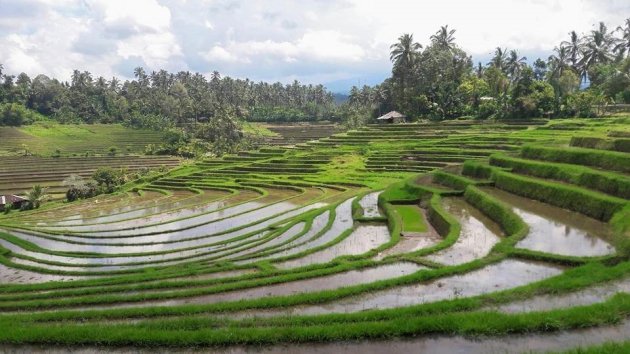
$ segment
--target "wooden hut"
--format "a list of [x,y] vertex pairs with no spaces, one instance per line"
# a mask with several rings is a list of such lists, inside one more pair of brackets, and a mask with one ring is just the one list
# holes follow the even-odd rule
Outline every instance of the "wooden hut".
[[406,121],[406,116],[396,111],[392,111],[388,113],[377,118],[377,122],[382,123],[392,124],[403,123]]

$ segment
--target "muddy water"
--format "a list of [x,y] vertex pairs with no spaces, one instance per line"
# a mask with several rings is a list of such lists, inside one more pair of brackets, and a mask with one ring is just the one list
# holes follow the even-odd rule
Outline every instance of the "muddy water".
[[276,258],[292,254],[294,248],[309,242],[314,237],[321,233],[328,222],[330,217],[330,211],[326,211],[314,218],[311,224],[311,228],[303,235],[297,239],[292,241],[286,245],[279,248],[271,254],[259,257],[257,257],[241,261],[235,261],[234,264],[245,264],[267,259]]
[[[416,235],[405,236],[401,235],[400,240],[396,245],[378,254],[375,258],[375,260],[380,260],[388,256],[393,255],[415,252],[416,251],[433,246],[443,240],[441,236],[437,232],[430,223],[427,223],[427,231]],[[424,220],[428,220],[427,214],[425,209],[421,209],[423,214]]]
[[[66,214],[63,219],[68,220],[79,218],[86,214],[91,213],[95,215],[101,213],[103,209],[110,211],[116,208],[133,204],[143,206],[165,201],[175,196],[153,191],[143,191],[141,196],[135,193],[131,192],[123,194],[113,195],[103,195],[93,198],[87,199],[49,210],[37,211],[24,217],[25,220],[38,222],[44,220],[54,223],[59,222],[59,218],[58,211],[63,210]],[[49,218],[52,220],[47,220]]]
[[256,272],[256,269],[243,269],[239,270],[223,271],[211,273],[204,273],[200,274],[183,276],[165,279],[156,280],[154,281],[144,282],[141,284],[147,284],[164,282],[173,281],[198,281],[205,280],[220,279],[236,277],[248,274],[252,274]]
[[630,320],[625,320],[618,325],[597,327],[567,331],[550,332],[540,334],[512,335],[508,336],[472,338],[460,336],[422,336],[408,339],[400,338],[381,340],[323,343],[284,344],[272,346],[236,346],[221,348],[184,349],[170,348],[166,349],[129,347],[121,348],[99,347],[84,347],[25,346],[7,345],[0,346],[0,350],[11,353],[92,354],[105,352],[120,354],[166,354],[201,353],[224,354],[326,354],[333,353],[356,354],[410,354],[414,353],[441,354],[487,354],[540,353],[550,351],[561,351],[582,346],[592,346],[614,341],[619,342],[627,340],[630,333]]
[[446,277],[426,283],[399,287],[370,293],[322,305],[300,306],[284,310],[258,312],[255,316],[297,315],[310,314],[343,313],[357,312],[365,310],[380,309],[408,306],[458,298],[475,296],[508,289],[524,285],[560,274],[563,268],[544,264],[511,259],[502,261],[468,273]]
[[124,236],[145,235],[154,233],[167,232],[184,228],[197,227],[227,218],[234,217],[243,213],[265,207],[265,204],[257,202],[248,202],[206,214],[199,215],[189,218],[156,225],[146,225],[137,229],[104,231],[86,232],[82,233],[83,235],[100,237],[113,236]]
[[267,242],[261,244],[236,253],[231,254],[226,258],[231,259],[255,254],[259,252],[263,252],[288,241],[295,237],[304,230],[306,224],[304,222],[300,222],[290,228],[278,236],[274,238]]
[[[229,205],[231,200],[241,196],[241,194],[228,198],[231,194],[227,192],[212,191],[204,193],[179,201],[162,203],[152,206],[127,212],[92,218],[83,218],[60,222],[54,226],[75,232],[80,231],[93,231],[98,230],[97,226],[113,228],[123,228],[117,224],[120,223],[125,224],[121,221],[132,221],[128,219],[139,221],[139,225],[131,225],[128,227],[139,226],[159,222],[163,222],[169,219],[182,218],[190,216],[198,213],[207,212]],[[258,194],[252,193],[250,197],[243,200],[254,199]]]
[[511,206],[514,212],[522,218],[528,225],[530,230],[528,235],[516,244],[516,247],[569,256],[598,256],[607,255],[615,252],[614,247],[603,239],[610,238],[611,233],[609,225],[583,215],[536,201],[525,198],[493,188],[484,188],[484,191]]
[[330,247],[300,258],[275,265],[281,269],[287,269],[309,265],[329,262],[340,256],[349,255],[357,255],[365,253],[384,244],[390,240],[390,234],[386,225],[360,225],[348,236],[340,242]]
[[15,268],[10,268],[4,265],[0,264],[0,284],[22,284],[41,283],[55,281],[68,281],[82,279],[87,279],[89,277],[60,275],[44,274],[29,271]]
[[119,214],[114,214],[96,218],[80,219],[80,223],[76,221],[63,223],[54,226],[58,229],[68,230],[72,232],[95,231],[119,229],[141,227],[158,223],[164,223],[173,220],[190,217],[199,214],[209,213],[213,211],[243,202],[249,201],[256,198],[259,194],[253,193],[238,194],[234,196],[224,193],[222,198],[218,196],[214,198],[205,194],[191,198],[186,202],[163,203],[155,206],[150,207]]
[[383,215],[379,212],[378,201],[378,196],[383,192],[380,191],[376,192],[370,193],[360,199],[359,204],[362,208],[363,212],[362,216],[368,218],[379,217]]
[[536,311],[542,311],[579,306],[589,305],[606,301],[609,297],[621,292],[630,293],[630,278],[623,279],[603,284],[566,294],[554,295],[543,295],[494,307],[492,310],[497,310],[502,312],[513,313]]
[[432,261],[449,265],[454,265],[469,262],[483,257],[487,255],[495,244],[499,242],[500,238],[503,234],[499,226],[484,214],[460,198],[444,198],[442,205],[446,211],[457,219],[461,226],[461,231],[458,240],[449,248],[429,256],[426,258]]
[[335,289],[393,278],[411,274],[425,268],[414,263],[405,262],[397,263],[359,270],[350,271],[323,277],[302,280],[255,288],[197,297],[162,301],[148,302],[140,304],[129,304],[130,307],[163,306],[173,306],[187,304],[202,304],[251,299],[273,296],[282,296]]
[[270,258],[275,258],[284,257],[297,254],[306,250],[321,246],[333,240],[339,236],[346,230],[352,228],[353,222],[351,211],[352,197],[338,205],[335,209],[335,218],[330,228],[320,235],[320,232],[309,233],[312,239],[298,246],[286,250],[275,255]]
[[[265,229],[269,226],[289,219],[310,210],[324,206],[324,204],[317,203],[290,211],[248,227],[219,236],[215,236],[182,242],[144,246],[122,246],[80,245],[56,241],[16,231],[9,232],[19,238],[38,244],[43,248],[67,251],[81,252],[110,253],[117,257],[72,257],[56,256],[27,251],[4,240],[0,240],[3,245],[16,253],[29,255],[38,259],[54,260],[71,265],[84,264],[97,264],[109,267],[110,270],[146,267],[146,265],[138,265],[123,267],[119,265],[132,262],[156,262],[185,257],[187,259],[170,262],[163,262],[158,265],[172,264],[191,260],[195,258],[206,257],[205,254],[214,253],[214,257],[234,251],[237,247],[262,238],[268,234]],[[169,253],[132,256],[125,256],[121,251],[145,253],[158,250]],[[212,243],[233,239],[251,233],[246,239],[213,246]],[[59,269],[70,270],[62,266],[46,266],[51,268],[60,267]],[[197,247],[190,250],[177,250],[185,247]]]
[[[155,197],[152,199],[145,200],[145,194],[141,197],[131,197],[127,199],[122,199],[120,202],[109,204],[109,198],[106,197],[102,198],[97,197],[89,202],[79,202],[76,206],[70,205],[66,208],[59,209],[49,212],[49,216],[52,220],[51,224],[55,226],[58,222],[73,221],[89,218],[120,214],[140,209],[143,209],[167,203],[174,203],[191,197],[196,195],[188,191],[176,191],[171,195],[166,195],[156,192],[151,192]],[[46,219],[42,218],[38,221],[38,225],[47,225]],[[60,217],[60,213],[66,214]]]

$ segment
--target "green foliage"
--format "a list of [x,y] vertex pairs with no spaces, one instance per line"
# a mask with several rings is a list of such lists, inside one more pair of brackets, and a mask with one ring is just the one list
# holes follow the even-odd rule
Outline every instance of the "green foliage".
[[[62,124],[99,123],[105,124],[120,123],[128,127],[156,130],[166,130],[177,126],[190,131],[193,136],[198,123],[205,123],[214,118],[223,116],[224,111],[235,111],[235,120],[249,119],[257,121],[291,122],[295,121],[332,119],[334,115],[333,96],[321,85],[303,85],[296,81],[289,85],[252,82],[213,74],[210,81],[198,73],[180,72],[176,74],[161,70],[148,74],[140,67],[134,70],[135,79],[123,83],[115,77],[110,80],[100,77],[95,77],[87,71],[74,70],[68,84],[40,75],[32,80],[22,72],[14,82],[12,75],[0,75],[0,125],[21,126],[48,117]],[[212,145],[210,149],[217,155],[231,149],[228,142],[222,141]],[[190,148],[183,148],[181,154],[190,154]]]
[[572,94],[567,97],[567,109],[570,115],[578,117],[595,117],[600,113],[601,109],[596,108],[605,104],[605,96],[592,90],[587,91],[583,91]]
[[36,121],[40,120],[44,120],[45,118],[36,112],[28,109],[21,104],[17,103],[0,103],[0,126],[19,126],[31,124]]
[[126,182],[126,176],[123,170],[118,169],[114,169],[110,167],[101,167],[96,170],[92,176],[92,178],[97,184],[106,193],[111,193],[117,189],[121,185]]
[[46,195],[46,189],[40,185],[34,185],[31,190],[26,192],[26,198],[28,201],[22,204],[22,210],[38,209],[48,198],[48,195]]

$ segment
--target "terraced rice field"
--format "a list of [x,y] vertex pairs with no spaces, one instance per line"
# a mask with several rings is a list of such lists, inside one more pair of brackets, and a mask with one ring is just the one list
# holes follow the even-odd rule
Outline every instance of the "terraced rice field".
[[0,157],[0,194],[22,194],[26,191],[30,190],[32,186],[38,184],[47,188],[47,193],[53,199],[60,199],[65,198],[65,193],[68,187],[63,185],[63,180],[71,175],[77,175],[89,179],[98,167],[126,168],[130,173],[144,170],[169,169],[177,166],[181,163],[178,158],[168,157],[126,156],[111,157],[107,156],[89,157],[50,157],[22,156],[20,157]]
[[25,153],[42,156],[50,156],[58,152],[61,156],[83,156],[87,153],[91,155],[106,155],[111,147],[115,147],[118,154],[133,154],[144,153],[146,146],[150,144],[160,145],[163,141],[163,133],[154,131],[128,128],[114,124],[99,124],[63,125],[51,122],[39,122],[32,125],[21,127],[0,127],[0,156],[24,155]]
[[8,349],[44,350],[37,345],[58,345],[61,351],[79,345],[92,351],[121,345],[124,352],[146,346],[202,347],[219,352],[421,352],[526,352],[532,350],[564,350],[578,345],[591,346],[614,340],[625,346],[629,333],[630,225],[630,153],[620,132],[629,131],[628,118],[576,121],[541,121],[483,124],[468,122],[374,126],[288,147],[262,148],[178,168],[156,180],[132,183],[121,193],[70,204],[51,203],[38,210],[0,216],[0,342],[13,345],[31,344],[36,347],[4,347]]
[[289,145],[307,142],[330,136],[341,130],[339,126],[332,124],[303,123],[299,124],[263,124],[264,127],[276,135],[268,137],[267,142],[271,145]]

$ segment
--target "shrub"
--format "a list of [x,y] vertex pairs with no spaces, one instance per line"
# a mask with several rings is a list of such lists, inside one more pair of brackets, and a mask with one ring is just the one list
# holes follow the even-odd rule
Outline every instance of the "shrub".
[[111,156],[116,156],[117,152],[117,147],[113,146],[112,146],[108,149],[108,155]]
[[123,170],[116,170],[110,167],[100,167],[93,173],[92,177],[103,191],[107,193],[112,193],[118,186],[122,185],[125,181],[125,176]]

